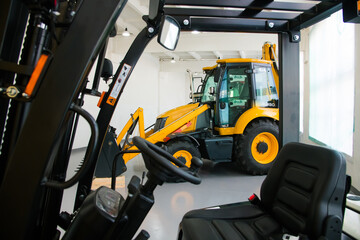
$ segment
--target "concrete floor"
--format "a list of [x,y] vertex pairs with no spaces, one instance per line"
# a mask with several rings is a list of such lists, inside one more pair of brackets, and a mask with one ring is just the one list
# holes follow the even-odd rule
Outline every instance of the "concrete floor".
[[[266,176],[249,176],[238,170],[235,164],[231,163],[221,163],[215,164],[208,160],[204,160],[204,165],[199,173],[203,182],[199,185],[195,185],[188,183],[166,183],[162,186],[157,187],[154,194],[155,200],[155,204],[142,224],[140,228],[148,231],[150,235],[150,239],[159,240],[175,240],[177,236],[178,226],[184,214],[190,210],[194,209],[231,203],[242,201],[246,201],[249,196],[253,193],[259,194],[261,184]],[[136,175],[141,178],[142,174],[146,170],[141,156],[137,156],[126,165],[128,169],[123,175],[117,185],[117,190],[122,194],[124,198],[127,196],[127,185],[133,175]],[[360,222],[360,215],[347,209],[345,215],[343,230],[352,236],[356,239],[360,239],[360,234],[359,230]],[[63,200],[62,211],[72,212],[75,194],[77,185],[65,190]],[[73,151],[68,170],[68,177],[69,179],[83,157],[85,150],[82,149]],[[351,201],[351,206],[359,211],[360,207],[359,201]]]
[[[151,235],[150,239],[161,240],[165,240],[176,239],[179,224],[184,214],[188,211],[193,209],[219,205],[241,201],[246,201],[249,196],[253,193],[259,194],[261,184],[265,176],[250,176],[238,171],[237,167],[232,163],[221,163],[215,164],[208,160],[204,160],[204,165],[199,173],[203,182],[199,185],[194,185],[186,182],[182,183],[166,183],[156,189],[154,194],[155,200],[155,204],[142,224],[140,229],[145,229]],[[118,190],[125,198],[127,194],[127,190],[126,186],[131,179],[132,175],[136,175],[141,178],[143,171],[146,171],[142,158],[139,156],[127,163],[128,170],[124,173],[125,183]],[[71,212],[72,210],[76,186],[65,191],[62,209]],[[83,150],[75,150],[72,155],[72,159],[68,172],[72,172],[82,157],[84,152]]]

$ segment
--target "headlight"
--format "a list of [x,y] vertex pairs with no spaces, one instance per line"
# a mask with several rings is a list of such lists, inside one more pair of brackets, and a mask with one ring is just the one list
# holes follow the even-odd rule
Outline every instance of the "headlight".
[[167,117],[165,118],[158,118],[155,123],[154,129],[154,133],[155,132],[163,128],[165,125],[167,118]]

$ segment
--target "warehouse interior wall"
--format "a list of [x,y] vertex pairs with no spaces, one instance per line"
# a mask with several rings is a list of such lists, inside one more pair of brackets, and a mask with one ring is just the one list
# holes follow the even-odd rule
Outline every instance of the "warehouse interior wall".
[[160,64],[159,94],[159,100],[158,105],[159,113],[164,113],[164,112],[191,102],[190,95],[190,86],[191,80],[190,73],[195,74],[200,77],[205,77],[201,70],[205,66],[210,66],[214,65],[214,61],[184,61],[173,63],[166,61],[161,61]]
[[[160,65],[158,59],[147,53],[144,53],[139,60],[136,67],[135,67],[122,95],[119,100],[118,104],[111,121],[110,125],[116,129],[118,135],[123,127],[130,118],[130,114],[135,112],[139,106],[144,109],[144,117],[145,127],[154,123],[157,115],[159,114],[158,104],[159,100],[159,86]],[[80,119],[78,128],[75,139],[73,148],[81,148],[87,146],[90,136],[90,129],[85,120]],[[97,105],[100,98],[86,95],[84,101],[86,105],[82,106],[94,116],[96,117],[99,111],[99,107]],[[109,53],[106,57],[112,61],[115,73],[116,69],[124,55]],[[99,92],[108,91],[108,86],[102,79],[99,88]],[[88,78],[92,79],[94,74],[93,70]],[[91,87],[91,81],[87,85]],[[111,80],[107,82],[110,84]]]
[[[215,60],[204,59],[197,61],[178,61],[174,63],[160,60],[155,56],[154,52],[165,51],[154,39],[147,48],[137,64],[121,98],[112,120],[111,125],[117,129],[116,134],[120,131],[135,110],[139,107],[144,108],[145,127],[152,125],[158,115],[175,107],[189,103],[190,81],[188,70],[194,73],[201,73],[203,67],[215,65]],[[177,49],[179,51],[196,51],[238,50],[244,48],[250,51],[260,50],[263,43],[267,41],[277,43],[277,36],[268,34],[248,34],[240,33],[236,35],[227,33],[207,35],[206,40],[200,36],[185,35],[181,37]],[[360,122],[357,121],[360,117],[360,26],[356,26],[355,33],[356,42],[355,67],[355,93],[353,151],[352,156],[345,154],[348,163],[347,172],[352,177],[353,185],[356,189],[360,190],[360,148],[355,147],[360,144]],[[316,145],[320,144],[309,138],[309,108],[310,104],[309,61],[309,35],[310,29],[306,29],[302,31],[302,40],[300,46],[301,54],[301,68],[302,88],[300,92],[301,96],[300,129],[300,142]],[[106,57],[113,61],[114,72],[134,39],[117,37],[110,40]],[[89,128],[84,120],[80,122],[74,148],[81,148],[87,145],[90,134]],[[84,108],[96,117],[99,109],[96,105],[98,101],[97,97],[86,96]],[[100,91],[108,91],[108,86],[101,80]],[[331,109],[331,105],[326,107]],[[342,46],[333,46],[340,48]]]

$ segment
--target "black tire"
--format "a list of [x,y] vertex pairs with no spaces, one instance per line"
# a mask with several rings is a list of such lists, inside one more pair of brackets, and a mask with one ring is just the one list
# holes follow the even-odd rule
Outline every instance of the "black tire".
[[[176,158],[182,161],[188,167],[190,167],[192,157],[196,157],[201,158],[201,156],[200,152],[196,146],[190,141],[189,141],[182,139],[174,139],[166,143],[167,151],[171,154]],[[181,177],[173,176],[175,177],[171,177],[167,178],[166,182],[182,182],[184,181]]]
[[278,153],[279,149],[279,128],[276,122],[272,121],[268,119],[262,119],[252,123],[245,129],[244,134],[240,135],[234,135],[234,141],[233,160],[236,161],[237,165],[246,172],[253,175],[262,175],[266,174],[272,165]]

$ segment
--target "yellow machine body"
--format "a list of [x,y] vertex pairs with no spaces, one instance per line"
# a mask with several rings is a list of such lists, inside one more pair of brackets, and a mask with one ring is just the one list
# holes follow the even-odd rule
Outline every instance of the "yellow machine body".
[[[196,143],[201,151],[201,156],[210,159],[215,159],[220,157],[213,157],[214,153],[209,153],[216,147],[221,146],[222,142],[229,142],[217,152],[225,151],[223,153],[231,158],[235,155],[239,155],[238,158],[244,158],[236,145],[251,134],[251,139],[247,141],[248,154],[247,158],[251,158],[253,162],[249,168],[242,166],[247,171],[253,174],[265,174],[267,170],[279,151],[278,134],[276,127],[279,120],[279,110],[276,102],[273,107],[266,107],[258,106],[255,100],[249,100],[251,107],[247,106],[235,120],[230,124],[219,124],[219,118],[213,113],[221,110],[219,103],[220,95],[214,91],[215,86],[206,101],[201,98],[209,89],[206,89],[205,85],[211,73],[213,78],[216,79],[214,72],[238,66],[254,66],[248,72],[242,73],[246,76],[251,76],[251,84],[255,84],[256,66],[267,70],[266,74],[270,74],[270,67],[273,81],[272,86],[277,90],[271,89],[270,84],[263,84],[262,88],[255,90],[254,94],[260,94],[262,98],[269,96],[275,92],[277,97],[279,86],[279,79],[276,61],[275,45],[268,43],[264,43],[262,51],[262,59],[245,59],[241,58],[223,59],[216,60],[217,65],[202,68],[208,77],[203,84],[202,93],[197,93],[197,102],[195,102],[172,109],[159,115],[154,128],[146,132],[144,128],[143,109],[139,108],[131,117],[117,138],[117,143],[119,144],[133,124],[138,123],[140,136],[153,143],[163,144],[179,142],[176,146],[169,145],[173,155],[177,158],[181,158],[187,166],[190,166],[191,158],[195,155],[200,155],[199,150],[185,146],[183,140],[178,140],[178,136],[188,136],[187,141]],[[214,80],[214,85],[217,86],[217,91],[221,92],[221,86],[216,84],[226,80],[223,72],[217,75],[220,79]],[[139,153],[127,153],[123,154],[125,164]],[[128,151],[136,150],[136,147],[131,144],[126,142],[122,148],[123,151],[130,150]],[[238,78],[236,86],[243,89],[245,88],[244,79]],[[209,139],[203,136],[204,131],[211,131]],[[203,155],[204,148],[208,148],[209,152]],[[227,99],[228,109],[231,109],[231,103]],[[228,88],[227,94],[234,95]],[[183,144],[183,149],[179,145]],[[256,88],[253,86],[248,89]],[[198,127],[202,124],[204,127]],[[203,131],[200,135],[197,133]],[[210,98],[212,102],[208,102]]]

